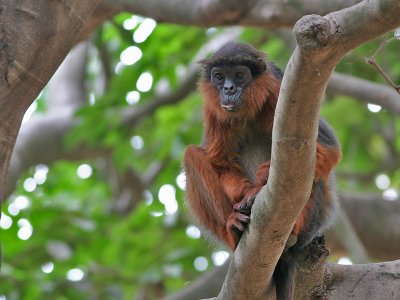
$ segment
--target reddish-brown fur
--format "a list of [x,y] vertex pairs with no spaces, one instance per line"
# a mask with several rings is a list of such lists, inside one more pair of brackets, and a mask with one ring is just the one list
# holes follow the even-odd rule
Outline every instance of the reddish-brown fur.
[[[270,161],[266,161],[258,167],[255,183],[251,182],[246,176],[243,169],[238,160],[238,152],[233,150],[238,147],[237,135],[247,122],[256,120],[260,128],[264,128],[266,133],[272,133],[273,119],[281,81],[271,74],[266,72],[254,79],[250,86],[244,90],[243,95],[245,106],[233,115],[228,113],[221,108],[219,92],[208,80],[200,81],[199,88],[204,96],[205,105],[204,110],[204,115],[206,146],[202,148],[191,145],[186,152],[184,162],[187,177],[191,179],[187,184],[187,196],[190,200],[191,209],[202,223],[228,245],[231,249],[235,250],[240,237],[232,227],[241,225],[238,219],[246,217],[233,208],[246,203],[248,199],[255,196],[267,181],[269,174]],[[336,148],[331,148],[318,144],[316,162],[315,179],[326,179],[340,158],[340,151]],[[301,232],[308,217],[312,203],[312,196],[298,218],[292,232],[297,235]],[[207,191],[199,191],[199,186],[206,187]]]
[[315,177],[317,179],[322,178],[326,179],[329,175],[333,167],[334,166],[338,163],[341,157],[341,155],[340,150],[339,152],[337,148],[332,148],[324,146],[320,144],[317,144],[317,147]]

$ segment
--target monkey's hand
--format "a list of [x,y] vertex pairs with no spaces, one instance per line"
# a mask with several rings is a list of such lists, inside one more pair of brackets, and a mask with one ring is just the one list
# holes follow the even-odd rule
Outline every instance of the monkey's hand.
[[246,229],[250,221],[251,209],[258,191],[254,189],[248,192],[246,197],[241,201],[233,205],[233,212],[229,215],[227,220],[226,227],[228,234],[229,244],[231,248],[235,249],[243,233]]
[[226,225],[228,245],[229,245],[231,249],[235,250],[238,243],[250,220],[250,216],[245,214],[238,211],[233,211],[228,217]]
[[256,195],[252,196],[246,197],[243,200],[235,204],[234,203],[233,209],[234,211],[228,216],[227,225],[228,228],[231,228],[244,232],[250,220],[251,209]]
[[235,211],[245,215],[250,216],[252,207],[256,196],[258,192],[253,192],[248,196],[246,197],[241,201],[233,205],[234,212]]
[[244,232],[250,220],[250,216],[240,212],[236,211],[234,211],[228,216],[227,225],[226,225],[228,230],[236,230],[242,232]]

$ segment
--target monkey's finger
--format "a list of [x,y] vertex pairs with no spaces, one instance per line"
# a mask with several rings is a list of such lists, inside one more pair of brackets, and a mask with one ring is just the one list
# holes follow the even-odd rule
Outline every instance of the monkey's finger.
[[249,197],[246,202],[246,207],[247,209],[251,209],[254,203],[256,196],[256,195]]
[[240,221],[237,220],[232,224],[232,228],[236,229],[240,231],[244,232],[246,228]]
[[242,211],[247,211],[251,209],[251,204],[247,201],[241,204],[241,205],[237,207],[237,210],[241,211],[244,210]]
[[238,212],[235,216],[236,220],[237,220],[244,223],[249,223],[250,221],[250,217],[247,215],[239,213]]
[[250,197],[234,205],[233,207],[235,210],[246,214],[249,215],[253,204],[254,202],[255,197]]

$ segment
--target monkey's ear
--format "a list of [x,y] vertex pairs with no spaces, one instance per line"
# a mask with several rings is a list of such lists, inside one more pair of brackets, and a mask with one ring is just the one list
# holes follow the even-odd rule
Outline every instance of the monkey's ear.
[[257,58],[257,64],[259,72],[259,74],[261,74],[265,71],[267,67],[265,61],[261,58]]
[[210,80],[211,76],[212,63],[212,59],[210,58],[202,59],[198,61],[198,64],[200,64],[202,68],[202,72],[201,75],[202,79]]

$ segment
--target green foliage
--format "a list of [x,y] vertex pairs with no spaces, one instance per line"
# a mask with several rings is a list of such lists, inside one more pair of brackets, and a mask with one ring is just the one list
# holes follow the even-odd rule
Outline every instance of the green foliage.
[[[166,277],[171,284],[171,289],[181,287],[183,283],[181,278],[170,277],[166,271],[171,266],[186,271],[190,278],[194,276],[193,260],[198,254],[208,255],[202,241],[189,239],[185,233],[185,221],[182,211],[176,216],[172,225],[165,225],[167,216],[155,217],[151,214],[164,211],[162,203],[155,201],[149,205],[143,202],[128,216],[122,217],[108,211],[111,196],[108,183],[104,181],[97,169],[89,179],[81,179],[76,174],[78,164],[61,162],[51,166],[46,183],[38,186],[34,192],[28,194],[21,186],[14,195],[24,195],[29,198],[31,206],[12,217],[13,225],[2,234],[4,264],[1,279],[2,292],[8,295],[15,295],[16,299],[60,299],[61,295],[70,299],[86,299],[93,295],[104,299],[113,299],[113,292],[118,291],[124,295],[134,294],[147,285],[162,280]],[[17,222],[22,219],[28,219],[33,229],[33,235],[27,240],[21,240],[16,236],[20,227]],[[68,271],[78,267],[85,273],[83,282],[72,282],[66,278]],[[41,268],[49,262],[54,263],[54,270],[46,275]],[[60,257],[56,254],[65,251],[71,253],[66,257]],[[50,249],[52,245],[61,243],[56,251]],[[8,215],[7,209],[9,205],[4,205],[3,212]],[[33,170],[25,176],[34,176]],[[125,296],[120,299],[130,298]]]

